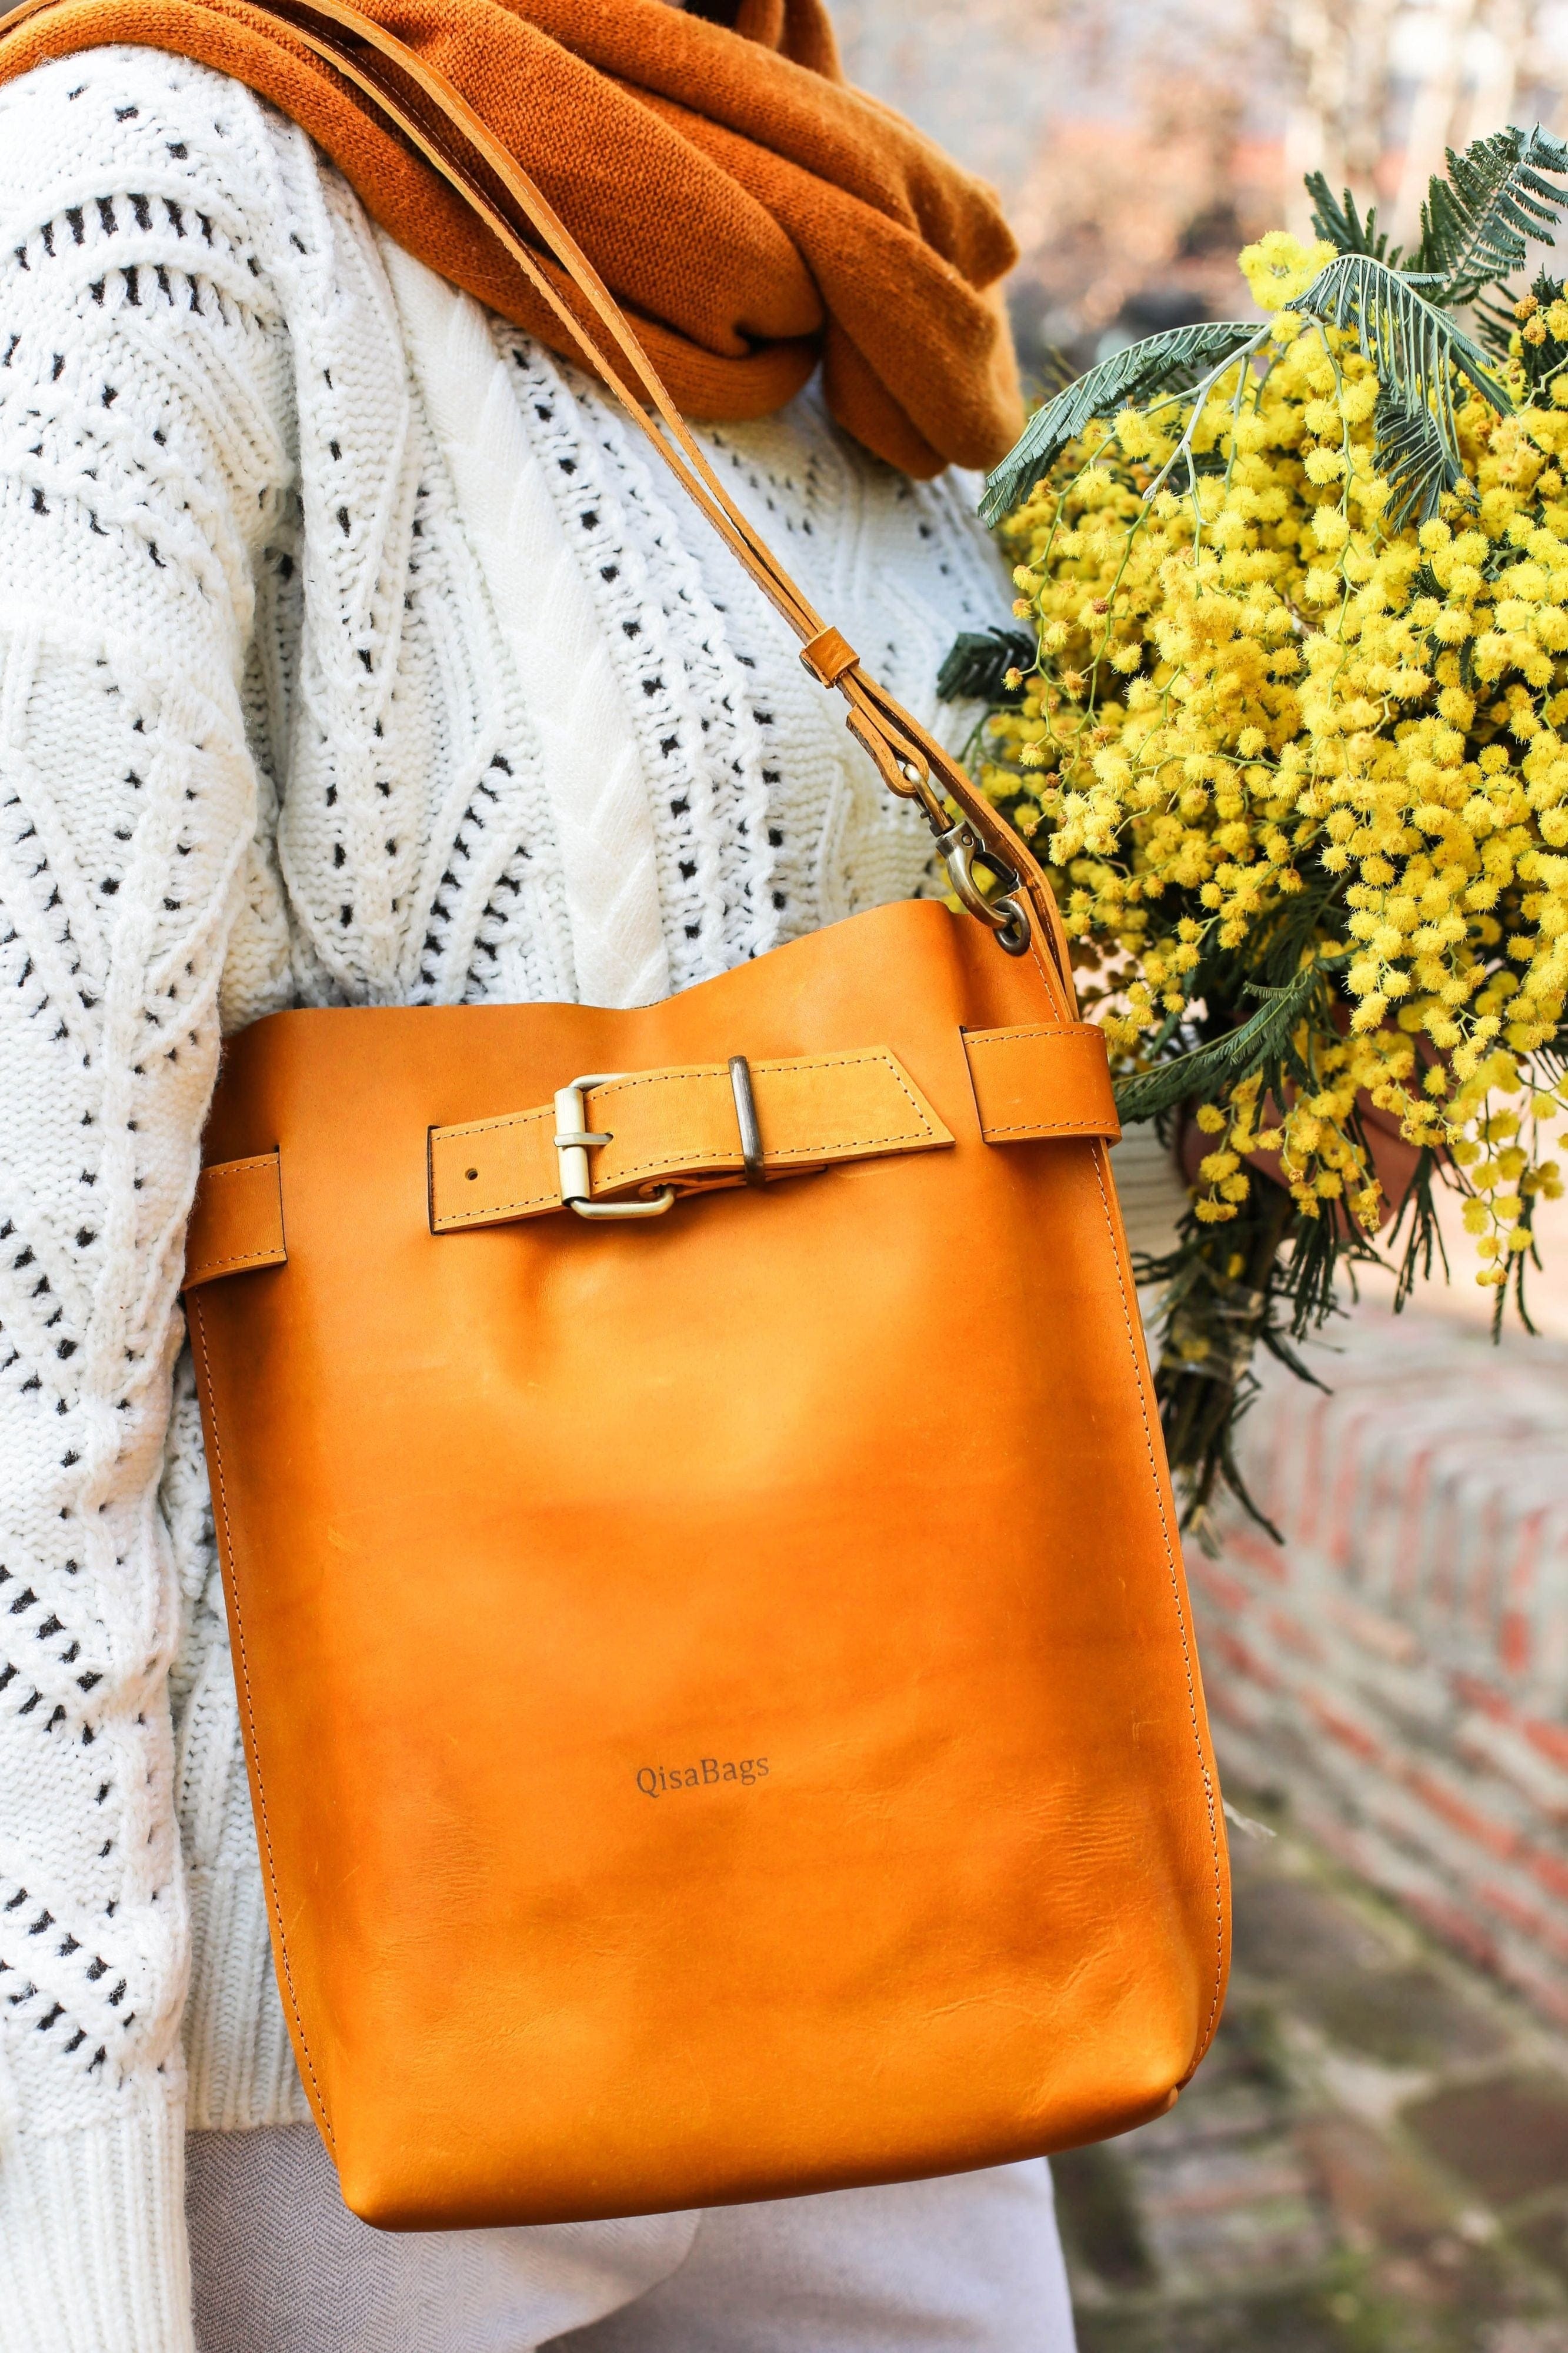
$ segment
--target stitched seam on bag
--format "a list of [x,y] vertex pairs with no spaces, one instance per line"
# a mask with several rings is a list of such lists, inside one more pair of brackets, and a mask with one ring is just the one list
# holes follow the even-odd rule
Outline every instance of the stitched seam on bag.
[[260,1250],[219,1260],[201,1262],[197,1280],[204,1280],[233,1268],[268,1263],[286,1263],[286,1253],[280,1246],[273,1245]]
[[317,2097],[322,2129],[330,2146],[336,2147],[325,2100],[309,2050],[308,2040],[294,1985],[285,1934],[263,1780],[229,1514],[216,1395],[211,1377],[201,1303],[195,1300],[189,1310],[189,1320],[194,1323],[202,1384],[205,1391],[212,1425],[214,1461],[217,1475],[216,1511],[229,1568],[228,1590],[232,1598],[245,1709],[251,1736],[251,1754],[255,1760],[258,1806],[261,1820],[261,1841],[273,1896],[279,1946],[289,2004],[299,2031],[300,2043]]
[[[791,1160],[814,1160],[842,1156],[857,1152],[900,1145],[910,1145],[937,1141],[929,1127],[917,1131],[902,1131],[880,1136],[846,1138],[763,1152],[762,1166],[765,1168]],[[672,1176],[710,1167],[730,1169],[742,1166],[740,1154],[715,1152],[677,1160],[667,1154],[618,1169],[612,1183],[616,1187],[645,1174],[667,1172]]]
[[542,1124],[552,1114],[548,1107],[539,1107],[525,1113],[496,1115],[481,1121],[434,1129],[436,1138],[455,1140],[527,1124]]
[[564,1206],[557,1187],[552,1190],[491,1205],[470,1211],[452,1211],[437,1215],[434,1223],[438,1233],[456,1225],[483,1222],[510,1212],[534,1208],[559,1208]]
[[205,1167],[201,1172],[199,1183],[211,1184],[222,1179],[249,1175],[261,1168],[277,1168],[279,1156],[276,1151],[232,1162]]
[[[1044,950],[1041,934],[1046,928],[1046,920],[1036,906],[1031,912],[1029,929],[1029,956],[1038,974],[1051,1005],[1059,1010],[1064,1022],[1072,1026],[1076,1021],[1077,1011],[1069,964],[1065,974],[1058,970],[1054,955]],[[1044,892],[1049,892],[1052,887],[1048,878],[1042,875],[1041,885]],[[1026,881],[1024,885],[1024,895],[1026,900],[1032,895]]]
[[1075,1023],[1064,1025],[1019,1025],[1000,1029],[963,1031],[966,1049],[977,1045],[983,1048],[1016,1043],[1033,1043],[1044,1039],[1060,1038],[1076,1038],[1089,1025]]
[[1146,1451],[1151,1469],[1181,1644],[1191,1725],[1207,1810],[1215,1878],[1216,1939],[1214,1989],[1209,2013],[1184,2083],[1195,2069],[1211,2042],[1217,2021],[1224,1968],[1225,1921],[1223,1880],[1218,1841],[1218,1820],[1214,1779],[1205,1757],[1197,1712],[1192,1644],[1181,1597],[1167,1515],[1152,1443],[1144,1385],[1140,1377],[1125,1286],[1101,1163],[1102,1151],[1093,1152],[1093,1166],[1111,1248],[1126,1335],[1138,1394]]
[[1086,1114],[1075,1119],[1048,1122],[1029,1122],[1000,1125],[988,1125],[982,1122],[982,1135],[987,1143],[1002,1136],[1057,1133],[1068,1133],[1092,1137],[1110,1133],[1106,1124],[1094,1114]]

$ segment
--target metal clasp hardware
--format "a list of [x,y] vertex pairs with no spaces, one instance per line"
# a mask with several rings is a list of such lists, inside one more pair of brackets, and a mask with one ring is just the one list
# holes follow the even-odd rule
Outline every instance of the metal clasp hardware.
[[668,1186],[656,1197],[643,1201],[595,1202],[591,1198],[591,1180],[587,1155],[589,1147],[608,1145],[613,1135],[585,1130],[584,1091],[612,1082],[629,1075],[623,1072],[583,1075],[556,1092],[554,1101],[557,1132],[553,1137],[563,1205],[587,1219],[643,1219],[661,1216],[673,1206],[677,1194]]
[[[1032,940],[1031,919],[1021,897],[1010,895],[1019,891],[1022,878],[989,849],[972,823],[963,816],[950,823],[945,799],[925,757],[912,742],[897,740],[858,709],[851,709],[848,729],[873,760],[889,788],[901,797],[917,799],[945,863],[955,895],[963,906],[992,931],[1000,947],[1016,957],[1027,952]],[[1002,881],[1004,895],[988,900],[973,879],[971,860],[982,855]]]
[[941,831],[933,828],[936,848],[943,859],[953,891],[965,909],[992,929],[1000,946],[1008,954],[1020,956],[1028,950],[1031,934],[1028,915],[1019,902],[1009,894],[988,900],[973,878],[972,861],[977,854],[994,866],[1006,889],[1016,890],[1019,877],[996,860],[968,819],[962,817]]

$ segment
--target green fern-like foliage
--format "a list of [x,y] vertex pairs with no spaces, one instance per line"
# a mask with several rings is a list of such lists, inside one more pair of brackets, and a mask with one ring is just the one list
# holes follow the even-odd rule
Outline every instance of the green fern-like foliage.
[[1261,339],[1257,322],[1208,322],[1169,331],[1122,349],[1073,382],[1035,413],[1015,448],[989,477],[980,512],[986,524],[995,524],[1011,512],[1049,471],[1063,449],[1092,422],[1157,396],[1165,397],[1192,388],[1203,375]]
[[1320,171],[1306,175],[1304,185],[1313,206],[1310,222],[1320,238],[1333,245],[1340,254],[1362,254],[1397,268],[1403,254],[1398,247],[1391,248],[1387,233],[1378,230],[1376,207],[1370,207],[1363,221],[1351,190],[1344,189],[1339,200],[1333,196],[1325,174]]
[[1159,1062],[1118,1082],[1114,1091],[1118,1114],[1124,1125],[1150,1119],[1190,1098],[1200,1098],[1224,1083],[1260,1071],[1275,1078],[1293,1027],[1300,1020],[1312,996],[1323,987],[1322,966],[1308,964],[1290,980],[1278,987],[1249,984],[1249,993],[1264,1001],[1245,1022],[1209,1043]]
[[1495,407],[1505,414],[1512,405],[1489,372],[1488,355],[1447,313],[1428,301],[1408,276],[1366,254],[1342,254],[1325,266],[1304,292],[1287,307],[1332,326],[1350,330],[1384,384],[1397,388],[1407,400],[1433,407],[1447,422],[1452,413],[1452,379],[1456,374],[1466,378]]
[[1467,477],[1431,410],[1391,385],[1380,388],[1374,417],[1376,463],[1394,491],[1385,517],[1391,529],[1397,531],[1413,519],[1423,522],[1437,515],[1444,492],[1458,491],[1472,497]]
[[1032,671],[1038,655],[1034,633],[1017,628],[994,627],[984,631],[960,631],[943,661],[937,677],[937,697],[945,702],[981,700],[996,708],[1008,708],[1023,700],[1023,687],[1007,684],[1010,674]]
[[1500,285],[1523,266],[1530,243],[1548,241],[1568,202],[1568,193],[1553,182],[1568,174],[1568,146],[1538,126],[1527,131],[1512,126],[1472,143],[1462,155],[1448,151],[1447,177],[1434,177],[1422,215],[1422,238],[1409,267],[1430,281],[1434,299],[1447,306],[1472,303],[1486,288]]

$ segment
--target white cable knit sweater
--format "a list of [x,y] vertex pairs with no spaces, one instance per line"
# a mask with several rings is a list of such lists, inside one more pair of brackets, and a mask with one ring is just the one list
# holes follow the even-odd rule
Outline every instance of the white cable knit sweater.
[[[890,802],[759,596],[619,417],[577,376],[388,246],[301,135],[221,76],[152,52],[119,48],[58,63],[0,92],[0,2205],[2,2353],[178,2353],[191,2342],[181,2202],[183,2131],[279,2122],[304,2115],[272,1980],[176,1283],[220,1031],[289,1004],[657,997],[856,908],[921,889],[930,844],[917,813]],[[809,394],[776,420],[704,437],[737,496],[886,682],[934,724],[934,670],[955,628],[1005,615],[1008,591],[959,485],[912,486],[848,445]]]

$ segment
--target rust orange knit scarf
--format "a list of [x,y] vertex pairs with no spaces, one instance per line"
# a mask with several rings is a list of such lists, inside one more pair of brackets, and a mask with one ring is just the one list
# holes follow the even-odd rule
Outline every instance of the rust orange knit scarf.
[[[740,420],[775,412],[804,385],[820,357],[832,413],[868,448],[910,474],[929,477],[949,461],[981,467],[999,459],[1022,424],[1016,375],[997,287],[1016,251],[994,197],[893,111],[846,84],[823,0],[710,0],[710,15],[687,14],[655,0],[358,0],[363,10],[447,76],[546,194],[629,311],[681,409],[696,418]],[[405,248],[559,351],[567,339],[521,274],[436,174],[365,111],[350,86],[276,20],[242,0],[75,0],[6,22],[0,0],[0,81],[47,58],[113,42],[169,49],[238,78],[299,122],[344,173],[374,216]]]

